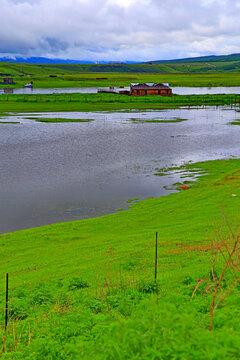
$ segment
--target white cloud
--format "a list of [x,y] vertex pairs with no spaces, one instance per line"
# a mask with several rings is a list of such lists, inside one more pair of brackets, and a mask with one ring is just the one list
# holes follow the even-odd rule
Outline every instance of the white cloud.
[[176,58],[193,54],[222,54],[230,52],[240,52],[240,24],[239,20],[240,0],[171,0],[165,1],[153,0],[15,0],[0,0],[1,16],[0,43],[0,54],[28,56],[43,56],[69,58],[84,60],[136,60]]
[[[137,0],[108,0],[107,3],[107,5],[117,5],[121,7],[125,7],[127,8],[133,5],[134,4],[136,4]],[[140,1],[142,0],[138,0]]]

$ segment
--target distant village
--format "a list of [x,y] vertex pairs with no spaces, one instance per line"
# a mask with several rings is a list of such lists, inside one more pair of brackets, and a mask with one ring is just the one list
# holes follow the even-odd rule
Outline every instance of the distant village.
[[[99,88],[97,93],[110,93],[126,95],[137,96],[157,95],[164,96],[172,96],[172,90],[167,83],[131,83],[130,88],[121,87],[117,87],[111,86],[107,88]],[[3,77],[3,81],[0,81],[0,84],[9,85],[15,85],[14,79],[14,75],[5,73],[0,73],[0,77]],[[28,87],[33,88],[33,84],[32,80],[29,84],[25,84],[24,87]],[[102,80],[108,78],[96,78],[96,80]],[[50,77],[55,77],[54,75],[50,75]]]
[[0,77],[3,77],[3,81],[0,81],[0,84],[8,85],[12,85],[15,84],[14,81],[13,76],[14,78],[14,75],[6,73],[0,73]]
[[[0,81],[0,84],[5,85],[13,85],[15,84],[14,79],[13,79],[15,75],[10,74],[6,73],[0,73],[0,77],[3,77],[3,81]],[[30,83],[23,85],[23,87],[32,88],[33,86],[33,82],[31,81]],[[27,77],[31,76],[32,75],[27,75]],[[20,75],[18,76],[22,76],[24,75]]]

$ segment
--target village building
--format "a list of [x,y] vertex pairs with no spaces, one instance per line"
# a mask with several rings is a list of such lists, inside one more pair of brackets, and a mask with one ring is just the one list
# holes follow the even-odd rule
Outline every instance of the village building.
[[4,78],[3,80],[3,84],[7,84],[6,85],[10,84],[14,84],[13,78]]
[[172,96],[172,90],[169,86],[168,84],[158,83],[159,84],[151,83],[140,83],[136,84],[131,84],[130,89],[130,95],[137,96],[155,95],[168,96]]
[[105,93],[120,94],[125,95],[140,96],[153,95],[168,96],[172,96],[172,90],[169,86],[168,84],[158,83],[159,84],[151,83],[143,83],[133,84],[134,83],[130,84],[130,90],[129,88],[109,86],[108,88],[100,88],[98,89],[98,93]]

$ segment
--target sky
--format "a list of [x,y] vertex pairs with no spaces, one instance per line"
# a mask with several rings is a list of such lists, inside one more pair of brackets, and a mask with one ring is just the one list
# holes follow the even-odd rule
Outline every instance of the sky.
[[240,53],[240,0],[0,0],[1,17],[0,36],[0,56],[21,57],[42,56],[52,58],[73,59],[85,61],[142,61],[172,59],[215,54],[215,55],[236,53]]

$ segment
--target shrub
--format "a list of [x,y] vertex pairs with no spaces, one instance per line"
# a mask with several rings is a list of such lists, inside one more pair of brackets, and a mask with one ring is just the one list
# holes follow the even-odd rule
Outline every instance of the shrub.
[[17,320],[15,319],[22,320],[26,319],[29,315],[29,306],[30,304],[25,300],[27,299],[21,299],[15,298],[13,301],[9,302],[9,317],[13,320]]
[[88,288],[89,286],[89,284],[84,280],[78,277],[73,277],[70,281],[69,286],[68,284],[68,288],[70,291],[84,288]]
[[138,286],[138,291],[142,293],[148,294],[156,292],[157,289],[156,282],[152,280],[144,280],[146,281],[141,281]]
[[44,285],[46,284],[40,284],[34,289],[33,290],[33,294],[31,302],[34,305],[40,305],[47,302],[51,302],[53,301],[53,297],[49,289]]

